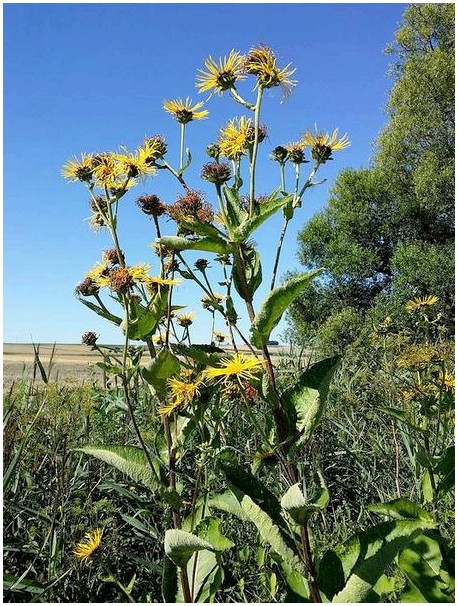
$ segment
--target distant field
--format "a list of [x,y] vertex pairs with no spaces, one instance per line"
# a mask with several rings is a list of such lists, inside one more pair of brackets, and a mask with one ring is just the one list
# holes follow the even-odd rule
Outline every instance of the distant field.
[[[87,378],[102,379],[102,371],[94,364],[101,360],[100,355],[86,346],[75,344],[56,344],[50,374],[51,380],[60,379],[76,379],[81,380]],[[24,375],[31,378],[33,374],[34,362],[34,352],[32,344],[11,344],[5,343],[3,347],[3,385],[10,385],[12,381],[20,379]],[[53,348],[53,344],[39,344],[39,357],[47,373],[50,359]],[[284,346],[271,346],[270,350],[274,357],[289,350]],[[148,360],[147,352],[144,357],[145,365]],[[40,377],[38,369],[36,377]],[[248,350],[240,350],[245,352]]]

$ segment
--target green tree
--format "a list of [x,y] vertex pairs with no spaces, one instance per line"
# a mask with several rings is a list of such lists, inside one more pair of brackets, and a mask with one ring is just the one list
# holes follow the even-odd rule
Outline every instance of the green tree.
[[[299,234],[299,259],[306,266],[327,268],[321,279],[310,287],[290,311],[290,322],[301,338],[315,336],[324,322],[335,329],[337,335],[336,348],[342,343],[342,327],[337,318],[346,319],[351,308],[362,317],[381,300],[386,308],[387,297],[397,301],[405,301],[414,296],[436,294],[441,297],[441,311],[447,324],[451,326],[453,305],[454,179],[454,6],[450,4],[413,5],[406,9],[403,21],[395,36],[396,42],[387,50],[396,58],[391,70],[396,78],[387,107],[389,122],[376,143],[376,154],[371,168],[343,171],[337,178],[327,206],[308,223]],[[356,337],[355,322],[352,323],[349,339]],[[331,335],[327,328],[325,340],[329,346]]]

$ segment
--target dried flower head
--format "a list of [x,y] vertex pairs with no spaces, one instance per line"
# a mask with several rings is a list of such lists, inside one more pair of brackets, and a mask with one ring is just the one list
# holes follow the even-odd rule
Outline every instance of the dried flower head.
[[133,286],[134,282],[133,278],[130,271],[127,267],[115,267],[109,271],[107,278],[107,284],[110,289],[114,292],[118,294],[125,293]]
[[335,129],[332,134],[316,132],[315,134],[308,131],[302,135],[301,144],[306,147],[311,147],[311,155],[314,160],[320,163],[324,163],[332,158],[332,152],[344,149],[350,145],[350,142],[346,133],[339,140],[338,135],[338,129]]
[[93,347],[96,343],[98,336],[95,332],[87,331],[82,335],[81,340],[82,344]]
[[225,91],[234,87],[236,81],[244,77],[242,70],[243,64],[243,57],[237,52],[232,50],[228,57],[220,58],[217,63],[211,56],[204,62],[206,70],[199,68],[196,80],[196,85],[200,93],[208,91],[212,94],[216,93],[220,95]]
[[75,287],[75,294],[78,296],[83,296],[85,297],[97,295],[99,292],[99,288],[92,278],[86,277]]
[[206,180],[210,182],[215,184],[220,185],[228,181],[231,177],[231,167],[226,163],[211,162],[204,165],[201,172],[201,177]]
[[283,165],[286,161],[288,156],[288,150],[283,146],[278,146],[272,151],[271,158],[279,163]]
[[149,195],[144,195],[139,197],[136,202],[140,209],[146,214],[154,217],[158,217],[165,213],[166,209],[166,205],[156,195],[153,194]]
[[164,101],[163,106],[164,110],[173,115],[180,124],[185,124],[193,120],[198,120],[206,118],[208,115],[208,110],[199,110],[203,106],[203,102],[199,102],[194,105],[193,106],[191,100],[188,96],[184,101],[181,99]]
[[108,249],[103,252],[103,261],[104,261],[112,265],[118,265],[124,263],[124,256],[122,252],[121,253],[121,260],[119,257],[118,251],[115,249]]
[[277,59],[273,51],[266,45],[260,45],[250,49],[244,60],[243,68],[245,73],[254,75],[257,79],[257,86],[264,88],[268,88],[280,86],[285,97],[291,93],[296,83],[290,78],[296,70],[290,68],[291,64],[286,65],[282,70],[277,65]]
[[194,264],[194,267],[200,271],[205,271],[209,266],[209,261],[203,258],[199,258]]
[[197,221],[201,223],[210,223],[213,221],[214,215],[213,211],[210,205],[206,203],[201,193],[194,190],[188,190],[184,196],[176,200],[176,201],[173,205],[169,206],[167,211],[170,217],[179,223],[180,221],[193,223],[193,222]]

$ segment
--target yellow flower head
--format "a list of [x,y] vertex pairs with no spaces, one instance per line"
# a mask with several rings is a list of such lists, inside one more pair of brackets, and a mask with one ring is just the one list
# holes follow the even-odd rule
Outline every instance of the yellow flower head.
[[205,295],[201,300],[202,304],[205,309],[214,308],[218,307],[227,297],[223,295],[221,295],[217,293],[212,293],[212,295]]
[[227,58],[225,57],[217,62],[210,56],[204,63],[207,70],[199,69],[196,79],[196,85],[200,93],[211,90],[211,94],[217,93],[220,95],[226,90],[233,88],[236,81],[244,77],[242,72],[243,58],[238,52],[232,50]]
[[73,182],[79,181],[86,182],[91,181],[93,168],[92,163],[92,154],[81,154],[81,161],[75,156],[63,165],[61,173],[63,177]]
[[167,380],[168,395],[166,404],[165,404],[159,408],[159,413],[162,415],[166,415],[178,408],[184,408],[190,404],[194,399],[200,396],[199,386],[201,382],[198,379],[192,380],[192,373],[184,371],[179,378],[172,378]]
[[254,127],[251,118],[242,117],[233,119],[225,126],[220,131],[220,136],[218,142],[221,155],[229,159],[236,159],[247,152],[254,142]]
[[281,70],[277,65],[277,59],[272,49],[265,45],[261,45],[251,48],[244,60],[244,69],[245,73],[255,75],[257,79],[258,86],[264,88],[268,88],[280,86],[285,97],[291,94],[296,82],[290,78],[296,70],[290,69],[291,63],[287,65]]
[[222,343],[227,339],[229,338],[229,335],[222,333],[221,333],[217,331],[213,331],[213,335],[217,343]]
[[346,133],[339,140],[338,135],[338,129],[335,129],[332,134],[316,132],[315,134],[308,131],[303,134],[302,137],[301,142],[303,146],[307,146],[312,148],[311,155],[317,162],[324,163],[331,158],[333,152],[344,149],[350,145],[350,142]]
[[443,379],[443,385],[448,388],[452,390],[456,389],[455,388],[455,380],[454,376],[448,373],[448,371],[445,371]]
[[108,269],[109,263],[107,259],[102,260],[104,261],[98,263],[87,272],[86,271],[85,277],[90,279],[96,282],[102,277],[108,275]]
[[166,334],[163,332],[160,333],[152,337],[152,340],[154,344],[161,346],[165,343],[166,338]]
[[203,102],[199,102],[192,106],[191,98],[187,97],[185,101],[181,99],[164,101],[163,106],[164,110],[173,115],[180,124],[185,124],[193,120],[197,120],[206,118],[208,114],[208,110],[199,110],[203,106]]
[[144,153],[146,163],[153,163],[157,160],[161,158],[166,154],[167,150],[167,144],[163,137],[159,135],[154,135],[156,136],[146,138],[143,144],[138,150]]
[[86,533],[83,541],[79,542],[75,547],[73,552],[76,557],[82,560],[85,560],[91,556],[96,549],[98,549],[101,543],[103,533],[103,529],[98,528],[94,530]]
[[179,325],[183,327],[187,327],[191,325],[196,315],[193,311],[188,313],[184,313],[177,315],[177,321]]
[[299,164],[307,162],[305,158],[304,149],[304,145],[300,142],[296,142],[285,145],[285,149],[287,150],[287,159],[294,164]]
[[128,152],[128,150],[122,150],[126,153],[118,154],[114,154],[115,159],[119,162],[121,172],[125,174],[126,178],[132,179],[130,178],[144,177],[152,175],[156,172],[156,170],[149,161],[148,148],[144,147],[140,147],[136,152],[132,153]]
[[256,375],[254,373],[261,370],[264,364],[263,360],[251,356],[237,353],[230,358],[225,358],[220,361],[220,367],[216,368],[208,368],[205,372],[205,376],[214,379],[225,381],[235,377],[241,386],[243,380],[247,381],[251,379],[256,379]]
[[133,266],[129,267],[129,272],[133,280],[144,283],[148,283],[151,278],[147,273],[152,266],[148,264],[140,264]]
[[439,297],[432,295],[428,295],[430,296],[425,296],[421,298],[415,298],[407,302],[405,306],[408,312],[415,312],[424,308],[429,307],[433,305],[439,301]]
[[109,153],[103,153],[92,156],[93,175],[97,186],[104,188],[105,187],[110,188],[119,186],[119,181],[124,177],[124,171],[115,154]]

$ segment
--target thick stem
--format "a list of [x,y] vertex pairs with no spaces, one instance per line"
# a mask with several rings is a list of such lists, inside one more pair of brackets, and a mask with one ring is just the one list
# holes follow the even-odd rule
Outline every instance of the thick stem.
[[179,170],[181,171],[183,167],[184,159],[184,155],[185,135],[185,124],[181,122],[180,127],[180,168]]
[[277,272],[282,248],[284,239],[289,222],[289,220],[285,217],[278,243],[277,247],[275,260],[273,269],[271,282],[270,286],[270,290],[273,290],[275,286]]
[[252,150],[250,168],[250,182],[249,205],[249,214],[251,218],[254,214],[255,192],[255,178],[257,154],[259,143],[260,112],[263,92],[263,87],[259,85],[257,101],[254,110],[255,114],[254,119],[254,142]]

